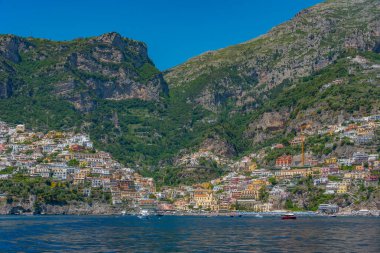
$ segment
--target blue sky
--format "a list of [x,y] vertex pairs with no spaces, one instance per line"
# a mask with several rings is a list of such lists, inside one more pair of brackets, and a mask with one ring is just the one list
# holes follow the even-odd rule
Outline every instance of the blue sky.
[[0,0],[0,34],[9,33],[24,36],[38,37],[56,40],[68,40],[79,37],[93,36],[112,31],[120,32],[123,36],[146,42],[148,46],[149,54],[159,69],[163,70],[181,63],[192,57],[209,50],[213,50],[240,43],[266,33],[270,28],[291,18],[299,11],[322,1],[322,0],[173,0],[33,0]]

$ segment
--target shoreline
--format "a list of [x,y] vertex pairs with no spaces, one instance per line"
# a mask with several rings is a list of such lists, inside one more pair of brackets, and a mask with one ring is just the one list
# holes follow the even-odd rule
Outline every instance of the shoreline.
[[[236,211],[231,213],[189,213],[185,212],[181,213],[154,213],[142,216],[138,213],[98,213],[80,214],[70,213],[64,214],[60,213],[54,214],[55,213],[41,214],[26,213],[20,214],[0,214],[0,217],[27,217],[34,216],[32,217],[55,216],[90,216],[113,217],[124,217],[122,216],[131,217],[131,216],[138,217],[158,217],[169,216],[182,217],[180,216],[189,217],[205,217],[209,218],[216,217],[249,217],[253,218],[274,217],[280,217],[288,212],[240,212]],[[309,212],[292,212],[298,217],[323,217],[327,218],[338,217],[380,217],[380,210],[373,210],[372,212],[366,213],[344,213],[328,214],[324,214]]]

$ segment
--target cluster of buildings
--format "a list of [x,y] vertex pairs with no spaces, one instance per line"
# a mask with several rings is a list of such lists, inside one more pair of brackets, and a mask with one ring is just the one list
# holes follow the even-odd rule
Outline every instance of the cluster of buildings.
[[[110,193],[113,205],[127,204],[134,208],[172,212],[176,211],[187,212],[201,211],[226,212],[233,210],[270,211],[284,208],[284,203],[289,197],[292,190],[300,179],[307,178],[311,179],[314,186],[324,190],[324,194],[350,194],[350,190],[360,185],[367,187],[378,187],[380,166],[379,154],[375,153],[355,152],[349,157],[326,157],[322,159],[315,159],[310,153],[297,156],[285,155],[277,157],[274,166],[259,167],[260,155],[254,154],[244,157],[240,161],[230,162],[226,159],[213,155],[211,151],[203,150],[183,157],[178,160],[178,164],[191,167],[198,167],[200,159],[211,159],[222,165],[228,165],[231,169],[227,175],[209,182],[190,186],[164,187],[157,191],[153,178],[143,177],[130,168],[126,168],[112,158],[110,154],[93,149],[93,144],[87,135],[68,132],[51,131],[46,134],[27,131],[24,125],[10,126],[0,121],[0,180],[4,180],[13,176],[16,171],[22,171],[32,177],[50,178],[56,181],[67,181],[83,190],[84,196],[90,196],[93,189],[100,189]],[[320,130],[322,134],[336,134],[342,138],[348,138],[357,143],[363,143],[360,138],[371,136],[379,125],[380,115],[357,119],[351,119],[350,123],[343,126],[331,126],[326,130]],[[290,141],[290,146],[303,145],[307,139],[306,126],[302,135],[296,137]],[[336,206],[325,205],[320,208],[324,210],[330,208],[336,211]],[[283,149],[284,144],[275,144],[272,148]]]
[[332,125],[318,131],[318,134],[338,134],[341,139],[347,138],[351,141],[357,144],[361,145],[370,144],[373,140],[375,136],[375,131],[380,125],[380,115],[370,115],[372,116],[357,118],[351,118],[350,120],[346,121],[342,124]]
[[[289,143],[291,147],[295,147],[303,145],[307,142],[307,137],[317,134],[333,136],[340,141],[344,140],[357,147],[367,147],[374,143],[376,135],[375,131],[379,129],[380,125],[380,115],[371,115],[371,116],[359,118],[353,118],[340,124],[332,125],[324,127],[313,127],[312,124],[303,124],[300,128],[300,134],[294,137]],[[286,168],[302,166],[315,166],[323,164],[339,163],[339,165],[350,166],[368,163],[370,167],[377,167],[379,158],[378,154],[367,154],[363,152],[354,152],[351,157],[342,157],[316,158],[312,153],[308,152],[303,154],[303,159],[301,155],[295,156],[285,154],[277,158],[275,162],[275,167],[283,169]],[[271,149],[283,149],[285,145],[281,144],[274,144]],[[326,143],[324,148],[334,148],[334,143]],[[302,151],[304,153],[304,145]]]
[[68,132],[63,132],[51,131],[46,134],[27,131],[24,125],[19,125],[12,127],[3,122],[0,122],[0,180],[4,180],[12,177],[14,173],[22,171],[32,177],[50,178],[55,181],[67,181],[77,186],[82,189],[85,196],[91,196],[92,189],[98,188],[111,193],[113,205],[124,202],[133,204],[137,206],[140,202],[143,203],[151,194],[155,193],[155,185],[153,179],[143,177],[130,168],[125,168],[119,163],[113,159],[109,153],[95,150],[92,143],[87,135]]
[[[379,187],[379,177],[372,172],[380,172],[380,166],[367,168],[360,165],[355,166],[351,169],[347,170],[338,163],[331,163],[313,167],[280,169],[271,168],[263,169],[257,169],[257,166],[251,166],[256,163],[251,161],[248,165],[245,175],[237,172],[232,172],[221,178],[213,180],[207,184],[201,184],[192,186],[164,189],[160,196],[164,199],[172,199],[171,210],[191,211],[192,210],[205,210],[223,212],[235,209],[241,210],[260,211],[269,211],[283,209],[284,203],[289,196],[291,191],[297,186],[297,181],[303,178],[310,178],[315,186],[324,191],[324,194],[332,194],[337,195],[350,194],[351,188],[363,185],[366,187]],[[249,171],[250,166],[255,169]]]
[[[377,168],[380,166],[379,161],[379,154],[376,153],[368,154],[364,152],[355,152],[349,157],[344,157],[338,158],[334,156],[329,157],[324,159],[317,159],[308,154],[305,155],[305,162],[304,166],[308,167],[321,165],[326,164],[328,165],[333,164],[337,164],[340,166],[351,166],[362,165],[371,168]],[[292,167],[300,167],[302,166],[300,161],[299,156],[285,155],[285,154],[278,157],[275,162],[275,168],[280,169],[288,169]]]
[[165,209],[160,209],[161,211],[168,210],[173,210],[190,212],[203,210],[217,212],[229,212],[235,209],[244,209],[258,211],[270,211],[272,207],[270,203],[263,201],[263,192],[266,192],[266,187],[271,184],[265,179],[260,179],[249,176],[240,175],[234,171],[224,176],[206,183],[198,184],[192,186],[164,187],[161,192],[157,192],[156,195],[161,204],[166,202]]
[[[236,208],[240,210],[267,211],[284,208],[285,201],[300,179],[305,178],[311,178],[314,186],[323,190],[324,194],[331,195],[338,195],[349,194],[352,189],[361,185],[368,187],[378,187],[379,183],[380,159],[378,153],[369,153],[363,151],[354,153],[347,157],[335,157],[330,154],[324,157],[318,157],[309,152],[297,155],[289,155],[285,154],[276,158],[274,166],[259,166],[258,162],[266,155],[258,154],[252,154],[243,158],[239,161],[227,164],[233,172],[219,179],[213,180],[207,185],[197,185],[185,188],[181,187],[172,189],[176,194],[170,194],[172,200],[174,200],[173,209],[186,210],[195,209],[214,210],[219,212]],[[376,129],[380,127],[380,114],[356,119],[351,119],[342,124],[313,129],[311,125],[304,124],[301,128],[301,134],[295,137],[288,143],[293,148],[306,144],[308,136],[317,134],[334,136],[334,140],[348,139],[351,144],[359,146],[371,143],[374,139]],[[199,152],[185,158],[195,166],[199,157],[203,157],[221,162],[207,152]],[[286,145],[280,144],[274,144],[271,149],[284,149]],[[332,204],[332,212],[336,212],[338,207]],[[333,147],[333,142],[325,145]],[[308,147],[303,146],[302,151]]]

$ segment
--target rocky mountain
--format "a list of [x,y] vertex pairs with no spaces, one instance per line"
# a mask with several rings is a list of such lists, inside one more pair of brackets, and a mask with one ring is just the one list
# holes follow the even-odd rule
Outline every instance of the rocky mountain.
[[303,125],[315,130],[324,125],[339,123],[353,116],[363,116],[380,112],[380,3],[376,0],[330,0],[300,12],[293,19],[274,28],[266,34],[247,42],[198,56],[172,69],[160,73],[149,58],[145,44],[110,33],[95,37],[61,42],[7,35],[0,35],[0,119],[12,123],[24,123],[37,130],[60,129],[72,129],[88,132],[97,147],[109,152],[122,163],[140,168],[140,172],[154,176],[159,182],[168,184],[184,182],[190,177],[197,180],[222,173],[223,169],[211,162],[202,160],[203,172],[193,168],[178,166],[177,161],[203,150],[228,159],[237,158],[281,140],[289,140]]
[[207,52],[165,72],[165,78],[173,89],[188,91],[185,98],[210,110],[218,110],[228,104],[233,104],[236,108],[251,109],[259,106],[270,91],[282,84],[289,84],[301,77],[307,76],[332,64],[346,52],[351,50],[364,51],[372,50],[378,53],[380,52],[380,3],[375,0],[334,0],[323,3],[302,11],[296,15],[293,19],[274,28],[266,34],[247,42],[216,51]]
[[[205,110],[214,114],[218,123],[208,133],[228,142],[238,156],[252,152],[277,142],[286,142],[305,126],[313,130],[327,125],[340,123],[352,117],[380,113],[380,64],[379,50],[380,42],[380,2],[371,0],[344,1],[334,0],[322,3],[298,13],[293,19],[274,28],[266,34],[247,42],[219,50],[205,53],[165,72],[164,76],[170,87],[170,94],[189,104],[200,106]],[[355,149],[348,147],[352,154]]]
[[76,39],[71,41],[54,41],[32,38],[24,38],[13,35],[0,35],[0,120],[12,123],[26,123],[27,127],[40,131],[55,129],[71,129],[90,133],[98,148],[109,151],[119,160],[127,164],[157,165],[161,160],[167,160],[181,149],[193,146],[192,142],[201,131],[191,131],[183,130],[203,115],[194,116],[193,113],[198,113],[191,106],[179,108],[170,98],[167,84],[148,56],[147,48],[144,43],[123,37],[116,33],[108,33],[97,37]]
[[110,33],[87,39],[79,39],[67,42],[58,42],[29,38],[22,38],[11,35],[0,36],[0,62],[1,66],[0,93],[0,98],[8,98],[21,95],[32,96],[40,90],[47,90],[52,95],[69,102],[77,109],[81,111],[92,110],[96,99],[122,100],[123,99],[136,98],[144,100],[159,100],[161,94],[167,93],[167,86],[160,73],[154,66],[147,53],[147,48],[144,43],[124,38],[116,33]]

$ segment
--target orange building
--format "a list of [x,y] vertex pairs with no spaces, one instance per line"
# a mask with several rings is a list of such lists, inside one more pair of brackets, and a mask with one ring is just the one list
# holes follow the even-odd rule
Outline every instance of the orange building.
[[285,167],[289,167],[291,165],[292,161],[292,156],[290,155],[285,155],[278,157],[276,160],[276,167],[282,168]]

